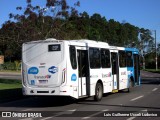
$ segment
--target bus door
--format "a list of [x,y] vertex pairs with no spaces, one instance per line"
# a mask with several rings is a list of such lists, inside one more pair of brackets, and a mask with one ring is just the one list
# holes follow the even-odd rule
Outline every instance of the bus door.
[[139,61],[139,55],[137,54],[135,54],[133,55],[134,59],[134,72],[135,84],[138,85],[140,84],[139,78],[140,74]]
[[79,79],[78,77],[79,83],[78,82],[79,91],[78,89],[79,93],[79,96],[86,96],[88,94],[87,91],[89,87],[87,86],[90,85],[86,83],[88,83],[87,80],[88,76],[87,78],[88,74],[88,69],[89,71],[88,67],[89,69],[88,64],[88,51],[86,50],[77,50],[78,64],[78,69]]
[[118,72],[119,74],[118,60],[118,53],[116,52],[111,52],[111,56],[112,70],[112,74],[113,78],[112,76],[113,82],[113,90],[118,90],[119,88],[119,76]]

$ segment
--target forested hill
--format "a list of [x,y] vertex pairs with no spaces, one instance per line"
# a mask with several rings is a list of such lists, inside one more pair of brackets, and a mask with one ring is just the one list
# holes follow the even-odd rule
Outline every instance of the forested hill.
[[66,0],[46,0],[46,4],[44,8],[42,8],[39,6],[33,6],[31,0],[27,0],[26,7],[17,6],[16,10],[23,14],[9,13],[9,20],[5,22],[0,30],[0,54],[4,54],[6,59],[14,60],[21,59],[21,49],[22,43],[29,41],[36,40],[42,40],[48,38],[54,38],[62,40],[83,39],[87,39],[99,41],[103,41],[107,42],[111,45],[130,47],[134,46],[141,50],[144,49],[145,44],[145,50],[149,50],[154,49],[153,45],[154,43],[152,38],[151,33],[148,29],[140,28],[129,23],[116,21],[113,19],[108,20],[108,19],[104,17],[97,13],[90,16],[87,12],[81,13],[75,9],[80,6],[80,2],[78,1],[72,6],[68,6]]

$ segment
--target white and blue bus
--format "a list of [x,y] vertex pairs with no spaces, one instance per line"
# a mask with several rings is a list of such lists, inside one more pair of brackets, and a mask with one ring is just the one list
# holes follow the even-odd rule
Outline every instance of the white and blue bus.
[[23,95],[44,96],[69,96],[77,99],[90,96],[94,96],[94,100],[98,101],[102,99],[103,93],[116,92],[119,90],[127,90],[131,87],[140,85],[140,74],[139,57],[139,53],[137,49],[133,48],[128,48],[112,46],[109,46],[108,43],[102,42],[98,42],[90,40],[66,40],[46,39],[48,40],[43,40],[27,42],[23,44],[22,53],[22,73],[23,79],[22,83],[23,87]]

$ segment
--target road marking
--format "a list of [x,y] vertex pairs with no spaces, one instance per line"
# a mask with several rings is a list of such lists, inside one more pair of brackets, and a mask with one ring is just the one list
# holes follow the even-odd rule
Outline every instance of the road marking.
[[47,117],[39,120],[44,120],[53,119],[53,117],[57,117],[64,114],[71,114],[75,111],[77,110],[75,109],[71,110],[69,110],[62,112],[57,113],[57,114],[52,117]]
[[68,111],[72,111],[73,112],[77,110],[75,109],[71,110],[66,110]]
[[[144,110],[143,110],[135,112],[136,113],[142,113],[143,111],[143,113],[148,111],[146,110],[148,109]],[[126,120],[132,120],[136,118],[137,117],[131,117]]]
[[[25,118],[23,119],[18,119],[21,120],[33,120],[33,118]],[[25,110],[21,110],[24,111],[31,111],[33,109],[23,109]]]
[[24,111],[31,111],[33,109],[24,109],[26,110],[21,110]]
[[155,91],[159,88],[155,88],[151,91]]
[[137,117],[131,117],[126,120],[132,120],[136,118]]
[[86,117],[81,118],[83,119],[88,119],[101,113],[106,111],[110,111],[108,109],[104,109],[106,110],[103,110],[99,112],[92,114]]
[[21,120],[33,120],[33,118],[25,118],[23,119],[18,119]]
[[54,119],[51,117],[45,117],[47,118],[40,119],[38,120],[43,120]]
[[145,96],[143,95],[140,96],[132,99],[129,101],[134,101],[143,97]]
[[65,114],[74,114],[72,113],[76,111],[76,109],[72,109],[74,110],[69,110],[57,113],[55,113],[57,114],[52,117],[57,117],[62,115]]

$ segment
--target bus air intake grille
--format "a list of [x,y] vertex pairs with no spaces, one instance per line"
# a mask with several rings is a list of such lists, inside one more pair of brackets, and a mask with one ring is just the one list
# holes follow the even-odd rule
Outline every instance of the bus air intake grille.
[[49,91],[37,91],[37,93],[49,93]]

